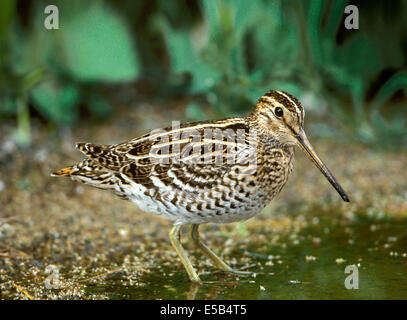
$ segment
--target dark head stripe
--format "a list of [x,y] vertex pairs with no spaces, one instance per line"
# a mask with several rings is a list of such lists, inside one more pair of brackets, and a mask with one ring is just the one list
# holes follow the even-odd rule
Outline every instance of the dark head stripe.
[[304,111],[302,106],[300,102],[293,96],[283,91],[278,92],[280,91],[271,90],[264,95],[267,96],[282,104],[290,111],[296,114],[298,119],[299,123],[303,123],[303,119]]
[[[301,104],[296,98],[291,95],[287,93],[282,91],[283,94],[284,92],[284,95],[274,90],[272,90],[268,92],[264,95],[267,96],[271,97],[274,99],[278,102],[282,104],[289,110],[295,112],[296,110],[296,106],[298,107],[301,112],[302,112],[302,108],[303,109]],[[287,95],[290,99],[286,98]]]

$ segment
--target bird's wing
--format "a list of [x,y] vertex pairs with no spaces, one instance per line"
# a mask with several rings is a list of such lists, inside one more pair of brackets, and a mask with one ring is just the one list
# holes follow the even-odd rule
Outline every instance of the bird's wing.
[[114,145],[103,145],[87,143],[78,143],[77,148],[85,154],[89,159],[110,171],[122,174],[132,182],[146,186],[161,185],[177,187],[198,184],[202,187],[210,187],[215,181],[220,179],[237,164],[243,166],[256,158],[256,146],[249,143],[247,126],[226,125],[230,122],[213,123],[197,123],[197,125],[189,125],[177,130],[167,128],[156,130],[149,134],[126,142]]

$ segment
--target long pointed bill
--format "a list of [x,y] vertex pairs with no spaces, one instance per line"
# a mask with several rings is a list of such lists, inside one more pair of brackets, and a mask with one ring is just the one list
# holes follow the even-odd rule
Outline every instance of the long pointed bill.
[[306,155],[316,166],[323,174],[340,195],[344,201],[349,202],[349,198],[335,178],[330,171],[316,153],[307,138],[302,128],[297,136],[298,141],[298,145]]

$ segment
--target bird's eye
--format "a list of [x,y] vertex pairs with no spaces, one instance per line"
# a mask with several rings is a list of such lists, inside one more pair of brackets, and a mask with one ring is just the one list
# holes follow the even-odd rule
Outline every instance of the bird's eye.
[[278,107],[276,107],[274,111],[275,111],[275,115],[278,117],[282,117],[283,116],[283,112],[282,108]]

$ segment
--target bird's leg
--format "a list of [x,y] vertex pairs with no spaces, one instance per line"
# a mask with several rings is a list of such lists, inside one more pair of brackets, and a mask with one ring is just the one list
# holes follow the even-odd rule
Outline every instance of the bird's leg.
[[170,230],[169,235],[170,241],[175,250],[180,258],[186,270],[191,281],[198,283],[202,282],[201,281],[199,277],[191,263],[189,258],[188,258],[187,254],[180,241],[181,233],[180,234],[181,225],[176,225]]
[[249,275],[253,273],[250,272],[240,271],[232,269],[232,268],[223,261],[209,248],[201,241],[199,233],[199,225],[197,224],[193,224],[195,225],[192,225],[190,234],[192,239],[197,247],[202,251],[204,255],[210,259],[217,267],[224,271],[239,274],[245,275]]

